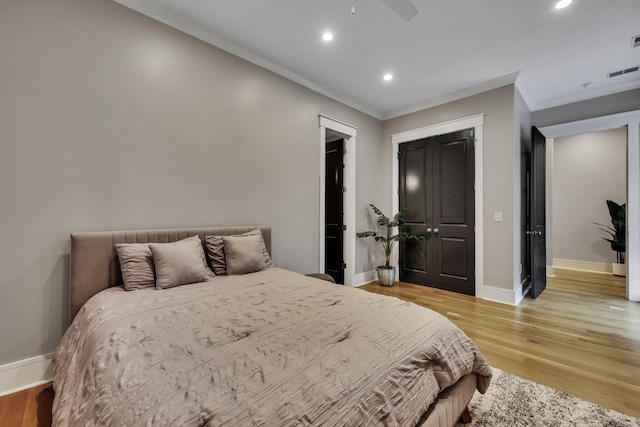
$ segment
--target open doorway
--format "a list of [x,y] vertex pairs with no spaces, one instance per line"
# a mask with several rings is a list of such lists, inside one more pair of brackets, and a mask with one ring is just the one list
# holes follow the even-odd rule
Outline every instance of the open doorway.
[[[354,274],[353,261],[355,257],[355,157],[357,128],[330,118],[319,116],[320,133],[319,156],[320,160],[319,193],[319,248],[318,271],[322,273],[331,274],[336,281],[347,286],[353,286]],[[336,149],[336,141],[340,141],[341,150]],[[327,209],[335,211],[333,216],[327,214]],[[333,178],[327,174],[327,168],[331,169],[329,175],[333,174]],[[341,224],[335,221],[339,217]],[[327,186],[327,179],[332,184]],[[333,238],[340,237],[341,241]]]
[[325,156],[325,190],[324,194],[325,202],[325,251],[324,272],[332,277],[337,284],[344,284],[344,268],[346,264],[344,260],[344,236],[346,227],[344,217],[344,172],[345,136],[328,128],[326,133]]
[[[626,169],[626,250],[627,266],[626,289],[626,298],[633,301],[640,301],[640,266],[637,261],[640,251],[640,194],[640,110],[633,111],[544,127],[540,129],[547,138],[557,138],[590,132],[595,132],[618,128],[624,128],[626,132],[626,165],[620,165],[621,169]],[[555,231],[552,226],[549,235],[555,240]],[[558,258],[556,253],[552,252],[548,259]]]
[[626,154],[627,136],[626,127],[571,135],[547,140],[547,206],[547,219],[549,239],[547,239],[548,271],[552,276],[556,267],[603,273],[612,273],[612,263],[616,261],[616,254],[602,237],[609,237],[594,223],[611,226],[611,219],[606,201],[610,200],[620,205],[626,205],[627,191]]
[[[548,226],[547,253],[547,272],[552,278],[557,271],[567,273],[567,269],[575,274],[592,273],[594,278],[598,278],[597,274],[614,274],[613,264],[618,259],[610,244],[602,238],[610,236],[600,229],[612,226],[612,221],[606,200],[626,206],[627,192],[627,127],[606,130],[575,134],[551,139],[547,141],[547,222]],[[609,278],[604,286],[593,286],[593,292],[624,297],[626,292],[626,264],[621,264],[622,271],[615,271],[617,277]]]

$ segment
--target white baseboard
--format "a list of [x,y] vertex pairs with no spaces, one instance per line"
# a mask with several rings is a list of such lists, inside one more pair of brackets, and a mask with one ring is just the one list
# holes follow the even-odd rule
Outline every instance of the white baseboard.
[[520,284],[514,291],[514,305],[519,305],[521,301],[525,298],[526,294],[523,294],[523,290],[525,286],[527,279],[524,279]]
[[554,266],[547,265],[546,268],[546,276],[549,277],[555,277],[555,271]]
[[514,290],[510,289],[506,289],[483,285],[480,290],[481,291],[479,297],[486,300],[489,300],[514,306],[518,304],[521,301],[516,301],[516,294]]
[[611,263],[602,263],[585,261],[571,260],[553,258],[553,268],[560,268],[576,270],[593,272],[604,273],[612,274],[612,267]]
[[370,271],[361,273],[354,276],[354,287],[358,287],[371,282],[377,280],[377,275],[374,269]]
[[7,364],[0,366],[0,396],[4,396],[10,394],[52,381],[53,375],[52,353],[44,355],[38,356]]
[[[521,295],[517,302],[515,290],[511,290],[488,286],[482,286],[480,295],[476,297],[510,305],[516,305],[525,297]],[[377,280],[377,275],[375,269],[367,272],[356,274],[354,278],[354,287],[358,287]]]

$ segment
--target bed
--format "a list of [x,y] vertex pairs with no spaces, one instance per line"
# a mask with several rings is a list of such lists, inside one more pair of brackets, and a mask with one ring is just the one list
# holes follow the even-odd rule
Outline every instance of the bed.
[[[212,228],[79,233],[71,234],[70,291],[70,315],[73,320],[55,352],[53,426],[125,425],[236,426],[312,426],[321,425],[360,426],[452,426],[458,420],[475,391],[486,392],[492,372],[472,340],[445,318],[432,311],[404,301],[338,285],[275,267],[246,274],[218,275],[201,282],[164,289],[125,290],[116,245],[123,243],[171,243],[196,235],[205,243],[205,235],[233,236],[253,230],[257,227]],[[271,253],[271,228],[259,226],[265,250]]]

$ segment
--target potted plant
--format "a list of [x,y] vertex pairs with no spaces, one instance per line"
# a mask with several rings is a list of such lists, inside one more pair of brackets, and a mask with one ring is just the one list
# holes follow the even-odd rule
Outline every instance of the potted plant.
[[395,279],[395,267],[390,266],[390,261],[391,253],[395,245],[399,241],[408,239],[419,240],[423,237],[417,235],[405,232],[398,232],[392,235],[393,229],[405,224],[404,220],[406,209],[402,209],[391,219],[386,216],[375,205],[371,204],[369,206],[378,217],[377,221],[378,225],[385,228],[385,234],[379,234],[374,231],[368,231],[356,233],[357,238],[372,237],[383,246],[385,254],[385,265],[377,266],[378,280],[382,286],[393,286]]
[[616,253],[616,262],[612,263],[613,275],[626,276],[625,256],[626,250],[626,203],[621,205],[609,200],[606,201],[611,218],[612,226],[595,223],[603,231],[609,234],[611,238],[605,237],[603,239],[610,243],[611,247]]

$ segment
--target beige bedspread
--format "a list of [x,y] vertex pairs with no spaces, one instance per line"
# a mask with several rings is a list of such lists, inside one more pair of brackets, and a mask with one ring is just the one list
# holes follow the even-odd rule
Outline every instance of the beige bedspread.
[[217,277],[211,281],[164,290],[147,289],[130,292],[114,287],[95,295],[81,310],[55,351],[53,426],[169,426],[299,426],[316,425],[339,426],[414,426],[440,391],[456,382],[460,377],[473,371],[479,374],[478,389],[482,392],[488,387],[491,371],[474,344],[457,327],[437,313],[407,302],[325,282],[277,268],[241,276]]

